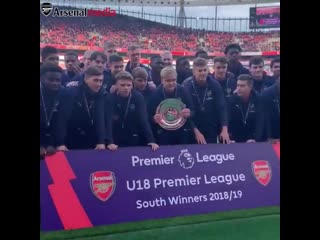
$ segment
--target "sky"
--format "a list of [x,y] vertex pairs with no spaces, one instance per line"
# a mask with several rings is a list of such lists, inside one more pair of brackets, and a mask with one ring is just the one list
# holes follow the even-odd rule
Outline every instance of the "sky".
[[[249,9],[250,7],[254,7],[254,5],[230,5],[228,6],[218,6],[218,18],[248,18],[249,16]],[[185,10],[187,17],[214,17],[215,15],[215,7],[213,6],[210,6],[206,7],[185,7]],[[144,7],[144,12],[159,14],[174,15],[175,10],[174,7],[164,7],[160,8],[154,7]],[[122,9],[125,9],[137,11],[141,11],[141,7],[122,7]],[[279,6],[280,4],[275,3],[273,4],[267,4],[259,5],[259,4],[256,6]]]
[[[217,21],[217,25],[213,20],[208,20],[192,19],[194,20],[189,19],[187,22],[187,27],[198,28],[204,28],[208,30],[212,30],[225,31],[239,32],[240,31],[250,31],[248,24],[248,21],[232,20],[221,20]],[[254,7],[256,5],[229,5],[227,6],[218,6],[217,18],[221,18],[225,19],[232,18],[249,18],[249,11],[250,7]],[[203,17],[204,18],[215,18],[215,6],[209,6],[207,7],[185,7],[185,12],[187,17],[199,18]],[[143,9],[144,13],[155,14],[162,14],[168,16],[175,16],[175,7],[144,7]],[[173,18],[169,18],[152,16],[145,16],[145,19],[164,23],[174,25]],[[134,7],[122,6],[121,9],[122,10],[134,12],[142,12],[142,7]],[[257,6],[279,6],[281,3],[273,3],[271,4],[257,4]],[[126,15],[141,17],[141,15],[136,13],[126,13]],[[62,1],[60,0],[52,0],[51,3],[55,6],[55,2],[59,2],[59,6]],[[78,7],[86,7],[80,5],[82,4],[78,2],[72,4],[79,4]],[[118,12],[118,7],[110,7]],[[179,8],[177,7],[176,13],[178,16]]]

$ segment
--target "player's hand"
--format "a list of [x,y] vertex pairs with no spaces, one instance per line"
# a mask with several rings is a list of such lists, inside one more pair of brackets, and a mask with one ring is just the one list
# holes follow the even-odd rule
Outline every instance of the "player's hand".
[[57,147],[57,151],[69,151],[67,147],[64,145],[59,146]]
[[95,148],[95,150],[105,150],[106,149],[105,144],[97,144]]
[[44,158],[45,154],[46,156],[46,151],[45,147],[41,146],[40,147],[40,157],[43,158]]
[[45,154],[49,156],[55,154],[57,150],[55,150],[57,149],[52,146],[48,146],[46,149],[47,153]]
[[83,72],[83,70],[76,64],[73,65],[73,70],[75,73],[77,75]]
[[194,130],[196,140],[198,144],[207,144],[206,140],[203,134],[197,129]]
[[223,144],[228,144],[230,143],[230,139],[229,134],[227,130],[222,130],[220,134],[220,140],[221,140]]
[[149,88],[152,90],[156,89],[156,84],[155,86],[154,82],[151,81],[147,83]]
[[118,146],[114,144],[111,144],[107,145],[107,147],[109,150],[114,151],[118,149]]
[[182,109],[182,113],[181,111],[183,117],[185,118],[189,118],[191,114],[190,109],[186,108]]
[[148,146],[151,146],[152,150],[155,151],[159,148],[159,145],[155,143],[148,143]]
[[268,139],[268,142],[272,143],[270,144],[275,144],[281,141],[279,140],[281,139]]
[[154,117],[154,121],[159,124],[160,123],[162,119],[162,115],[160,114],[155,114]]
[[110,93],[113,93],[117,91],[117,86],[116,85],[112,85],[110,89]]

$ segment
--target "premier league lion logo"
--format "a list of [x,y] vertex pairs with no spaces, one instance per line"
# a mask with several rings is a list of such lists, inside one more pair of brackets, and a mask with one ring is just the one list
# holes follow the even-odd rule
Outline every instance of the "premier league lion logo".
[[178,160],[180,164],[180,166],[184,168],[184,169],[188,169],[192,168],[194,164],[194,160],[193,156],[189,153],[187,149],[183,150],[181,150],[181,152],[178,158]]

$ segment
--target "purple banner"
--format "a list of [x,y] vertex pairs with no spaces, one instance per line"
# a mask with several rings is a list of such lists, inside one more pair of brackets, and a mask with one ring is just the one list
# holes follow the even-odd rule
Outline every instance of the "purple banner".
[[157,152],[152,152],[150,148],[145,147],[131,148],[122,148],[115,152],[105,151],[73,151],[57,154],[40,163],[41,171],[41,227],[43,231],[81,228],[126,222],[215,212],[280,205],[280,162],[271,144],[264,143],[250,144],[210,145],[162,146]]

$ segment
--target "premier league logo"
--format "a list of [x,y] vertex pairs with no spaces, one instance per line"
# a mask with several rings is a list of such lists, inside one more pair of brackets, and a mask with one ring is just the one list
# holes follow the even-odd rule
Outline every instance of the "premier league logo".
[[93,193],[99,200],[103,201],[107,201],[112,195],[114,191],[116,186],[116,182],[114,173],[110,171],[98,171],[90,174],[90,186]]
[[195,162],[193,157],[186,148],[185,150],[181,150],[181,152],[178,158],[178,160],[180,164],[180,166],[184,168],[184,169],[188,169],[193,167],[194,163]]
[[157,114],[161,114],[162,116],[161,122],[159,124],[161,127],[167,130],[176,130],[180,128],[185,124],[186,120],[181,114],[182,110],[185,106],[180,100],[176,99],[167,99],[163,101],[162,101],[159,105],[156,112]]
[[254,175],[258,182],[264,186],[267,186],[271,180],[272,173],[271,168],[268,161],[262,160],[257,160],[252,163],[252,170]]
[[46,17],[50,15],[53,9],[53,5],[50,3],[42,3],[40,6],[41,12],[45,17],[46,15]]

